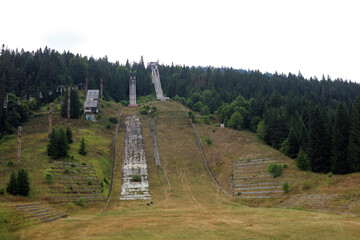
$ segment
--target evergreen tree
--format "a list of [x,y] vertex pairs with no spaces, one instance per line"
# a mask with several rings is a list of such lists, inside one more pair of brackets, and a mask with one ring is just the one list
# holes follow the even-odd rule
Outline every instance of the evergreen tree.
[[26,170],[24,169],[19,169],[18,172],[17,180],[18,182],[18,194],[22,195],[23,196],[28,196],[28,195],[30,191],[30,183],[28,174]]
[[49,142],[47,146],[47,155],[53,157],[51,158],[56,158],[58,154],[57,151],[57,134],[55,129],[53,128],[51,133],[50,136]]
[[69,148],[67,141],[67,137],[64,129],[62,128],[61,127],[57,135],[56,141],[57,153],[56,158],[62,158],[67,156],[67,152]]
[[349,141],[348,150],[348,161],[350,165],[351,169],[351,171],[360,171],[360,118],[360,93],[356,98],[354,102],[352,107],[351,118],[351,124]]
[[10,177],[10,179],[8,183],[7,182],[7,187],[6,191],[10,194],[15,195],[17,195],[18,191],[18,182],[15,172],[13,171]]
[[331,161],[331,169],[333,173],[338,173],[343,174],[349,172],[349,165],[347,159],[347,149],[349,140],[350,122],[349,116],[346,111],[343,104],[339,103],[336,113],[334,127],[333,126],[332,138]]
[[311,112],[309,120],[308,144],[307,149],[307,154],[309,158],[311,165],[311,170],[315,172],[329,172],[331,165],[329,153],[330,149],[329,148],[330,144],[328,140],[327,132],[325,128],[325,124],[321,113],[317,105]]
[[67,143],[69,144],[73,143],[72,134],[71,130],[68,125],[66,129]]
[[299,169],[304,171],[311,170],[310,161],[305,152],[304,152],[301,147],[300,150],[297,156],[296,160],[296,164],[298,168]]
[[[75,119],[79,118],[81,116],[82,112],[82,105],[80,102],[78,92],[76,89],[71,89],[70,96],[70,118]],[[61,113],[62,117],[66,118],[67,116],[67,92],[66,92],[63,103],[61,109]]]
[[294,158],[296,157],[299,150],[299,146],[298,139],[293,128],[291,128],[287,139],[282,143],[280,151],[281,151],[288,156],[292,158]]
[[232,114],[230,120],[228,122],[230,123],[228,123],[230,127],[235,129],[238,130],[242,130],[243,126],[243,121],[244,121],[243,117],[240,112],[236,111],[236,112]]
[[86,146],[84,138],[82,136],[81,143],[78,153],[79,151],[79,154],[84,155],[88,154],[87,153],[86,150]]

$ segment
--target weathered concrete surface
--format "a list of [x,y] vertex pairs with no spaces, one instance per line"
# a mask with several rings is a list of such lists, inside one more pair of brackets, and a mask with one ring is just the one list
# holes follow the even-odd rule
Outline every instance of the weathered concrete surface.
[[151,137],[152,135],[152,140],[153,144],[154,154],[155,162],[156,166],[161,166],[160,158],[159,155],[157,142],[156,137],[155,131],[156,123],[156,116],[154,117],[153,122],[153,128],[151,125],[148,115],[146,115],[150,131]]
[[[149,184],[147,178],[147,166],[144,148],[144,141],[142,131],[142,127],[140,119],[136,116],[129,116],[126,118],[125,129],[124,154],[123,167],[122,165],[123,176],[121,190],[121,195],[120,200],[130,200],[147,199],[151,199],[151,195],[149,193]],[[141,175],[141,182],[133,182],[132,179],[134,175]]]
[[129,86],[129,106],[131,107],[135,107],[137,106],[136,101],[136,80],[135,73],[131,73],[130,75]]
[[160,77],[158,69],[158,63],[156,62],[151,62],[150,64],[152,71],[152,81],[154,85],[157,97],[157,100],[161,101],[165,101],[169,100],[169,97],[164,97],[163,94],[162,88],[161,86]]

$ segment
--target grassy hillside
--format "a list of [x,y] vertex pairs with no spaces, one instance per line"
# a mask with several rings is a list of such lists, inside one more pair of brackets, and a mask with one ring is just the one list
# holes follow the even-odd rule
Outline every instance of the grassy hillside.
[[[45,224],[27,227],[9,235],[13,239],[173,239],[356,239],[360,238],[359,217],[345,216],[282,208],[255,208],[244,205],[242,200],[231,198],[222,193],[213,182],[206,169],[191,125],[177,102],[154,102],[158,110],[156,131],[161,167],[155,165],[152,143],[149,128],[145,117],[141,115],[149,177],[148,175],[153,204],[146,206],[147,201],[120,201],[121,174],[124,134],[124,120],[126,115],[139,114],[139,109],[125,108],[121,119],[117,145],[114,186],[109,205],[102,214],[104,204],[90,205],[85,208],[77,208],[69,213],[68,218]],[[214,173],[224,187],[231,172],[230,161],[242,158],[263,156],[280,157],[289,163],[288,176],[294,179],[300,178],[298,185],[293,186],[294,192],[301,191],[302,182],[309,178],[315,185],[306,191],[324,191],[344,187],[338,176],[334,176],[333,183],[325,186],[326,176],[296,171],[293,162],[278,152],[255,140],[254,135],[248,132],[238,132],[228,129],[222,129],[196,124],[202,138],[208,136],[213,140],[208,147],[204,141],[205,152]],[[79,127],[78,131],[91,136],[90,130],[95,136],[88,144],[100,140],[105,148],[111,144],[114,129],[106,130],[99,122]],[[98,151],[102,151],[100,147],[89,155],[89,159],[78,160],[97,162]],[[102,109],[104,116],[106,111],[114,111],[108,115],[115,114],[115,106],[107,108],[106,103]],[[357,175],[343,176],[343,179],[353,179],[353,186],[358,183]],[[10,140],[3,145],[11,149],[13,142]],[[110,156],[104,149],[103,156]],[[98,148],[95,143],[91,148]],[[4,173],[8,174],[9,170],[5,169]],[[42,136],[44,144],[46,136]]]

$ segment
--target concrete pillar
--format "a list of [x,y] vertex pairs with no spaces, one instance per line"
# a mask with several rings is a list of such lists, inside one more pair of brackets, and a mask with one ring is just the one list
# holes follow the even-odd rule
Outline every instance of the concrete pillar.
[[100,89],[100,97],[102,101],[103,99],[103,78],[101,78]]
[[18,144],[17,159],[17,163],[20,163],[21,159],[21,146],[22,130],[22,126],[18,126]]
[[71,87],[68,87],[67,103],[67,122],[70,123],[70,101]]
[[88,80],[89,79],[85,78],[85,100],[87,98],[88,84]]
[[50,103],[49,106],[49,114],[48,118],[49,126],[49,131],[48,135],[49,139],[52,131],[52,103]]

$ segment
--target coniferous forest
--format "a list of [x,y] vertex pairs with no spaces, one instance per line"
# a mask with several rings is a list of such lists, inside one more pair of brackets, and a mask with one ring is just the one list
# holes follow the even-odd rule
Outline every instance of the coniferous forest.
[[[296,74],[262,73],[256,70],[249,70],[225,68],[176,66],[172,65],[160,65],[159,69],[162,87],[165,94],[204,116],[205,122],[209,123],[208,119],[218,115],[220,121],[229,127],[239,130],[247,129],[257,133],[258,138],[292,158],[294,158],[299,168],[316,172],[330,172],[342,174],[360,171],[360,84],[323,76],[322,79],[311,78],[306,80],[300,73]],[[7,108],[0,108],[0,128],[1,136],[13,133],[16,127],[29,120],[31,110],[35,110],[59,97],[64,86],[73,86],[83,83],[88,78],[88,89],[99,89],[101,78],[104,83],[104,96],[106,100],[113,100],[117,102],[128,100],[128,82],[130,72],[136,72],[137,88],[137,96],[143,96],[155,93],[151,80],[151,72],[144,61],[122,64],[109,62],[107,57],[97,59],[67,52],[60,53],[47,47],[33,52],[6,49],[3,44],[0,57],[0,102],[5,103],[7,98]]]

